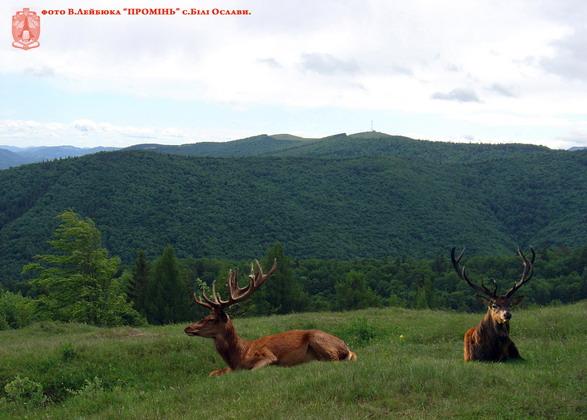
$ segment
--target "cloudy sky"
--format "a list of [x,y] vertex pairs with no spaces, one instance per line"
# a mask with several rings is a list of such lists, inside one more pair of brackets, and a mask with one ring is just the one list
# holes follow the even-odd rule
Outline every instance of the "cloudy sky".
[[[33,0],[1,0],[0,17],[6,24],[0,34],[0,144],[27,146],[31,145],[122,146],[139,143],[181,143],[228,140],[264,133],[287,133],[311,137],[371,130],[371,120],[377,131],[433,140],[536,143],[558,148],[587,145],[587,5],[583,0],[399,1],[377,0]],[[25,6],[40,13],[41,9],[151,7],[250,9],[251,16],[41,16],[41,47],[27,52],[11,47],[10,17]]]

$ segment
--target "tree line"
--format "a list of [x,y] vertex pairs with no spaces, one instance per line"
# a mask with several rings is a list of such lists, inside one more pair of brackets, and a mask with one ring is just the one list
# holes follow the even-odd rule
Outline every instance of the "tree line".
[[[175,323],[189,321],[203,315],[202,310],[193,304],[192,293],[211,286],[215,280],[218,291],[226,293],[224,283],[230,269],[238,269],[243,285],[251,262],[203,258],[178,258],[172,246],[167,245],[159,256],[149,256],[139,249],[132,267],[124,267],[118,257],[110,255],[103,246],[100,232],[93,221],[68,210],[59,214],[59,223],[50,242],[52,252],[38,256],[22,269],[26,280],[17,291],[0,290],[0,329],[19,328],[37,320],[75,321],[101,326]],[[396,306],[419,309],[439,309],[463,311],[479,310],[481,306],[469,289],[454,273],[447,254],[431,259],[397,258],[341,260],[307,259],[293,259],[287,256],[282,243],[274,243],[260,260],[263,267],[269,267],[275,258],[279,267],[269,282],[249,299],[233,309],[240,315],[264,315],[308,311],[350,310],[371,307]],[[539,249],[533,278],[525,288],[525,305],[541,305],[572,302],[587,298],[587,246],[573,249],[559,247]],[[471,277],[488,282],[493,279],[504,289],[510,287],[520,274],[522,265],[513,252],[511,256],[472,256],[465,262]]]

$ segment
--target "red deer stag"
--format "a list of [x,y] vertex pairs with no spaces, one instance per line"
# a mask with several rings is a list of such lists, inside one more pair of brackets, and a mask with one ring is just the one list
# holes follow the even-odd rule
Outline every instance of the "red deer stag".
[[212,296],[208,297],[203,289],[200,298],[194,292],[194,299],[196,303],[210,310],[210,314],[198,322],[192,324],[185,328],[185,333],[190,336],[198,336],[214,339],[216,349],[227,364],[227,368],[213,370],[208,376],[218,376],[240,369],[258,369],[269,365],[290,366],[315,360],[327,361],[356,360],[356,354],[350,350],[346,343],[339,338],[319,330],[293,330],[274,335],[267,336],[251,341],[240,338],[237,334],[231,320],[224,310],[230,306],[246,299],[268,279],[275,271],[277,266],[275,261],[269,272],[264,274],[258,261],[255,261],[257,269],[252,266],[248,286],[241,288],[238,284],[238,272],[230,270],[227,281],[229,297],[224,301],[212,286]]
[[464,338],[464,361],[470,361],[474,360],[499,362],[514,359],[522,359],[514,343],[509,337],[509,322],[511,318],[510,308],[520,302],[524,297],[513,298],[514,293],[532,278],[535,258],[535,251],[530,247],[532,255],[530,262],[519,248],[517,252],[523,262],[523,270],[521,278],[503,295],[497,295],[497,285],[493,279],[494,287],[493,291],[489,290],[482,282],[480,286],[471,281],[467,275],[465,267],[460,268],[459,264],[464,253],[464,248],[459,256],[455,258],[455,247],[451,252],[451,258],[453,266],[460,278],[466,282],[488,306],[487,312],[479,324],[466,332]]

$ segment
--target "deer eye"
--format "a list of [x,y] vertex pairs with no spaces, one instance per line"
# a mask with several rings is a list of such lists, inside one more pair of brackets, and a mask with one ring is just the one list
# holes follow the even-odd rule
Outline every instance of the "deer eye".
[[491,308],[494,309],[498,309],[498,305],[496,304],[491,304]]

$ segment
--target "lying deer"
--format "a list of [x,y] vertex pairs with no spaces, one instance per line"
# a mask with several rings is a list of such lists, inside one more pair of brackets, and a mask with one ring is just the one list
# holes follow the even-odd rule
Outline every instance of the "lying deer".
[[471,281],[467,275],[465,267],[460,268],[459,264],[464,253],[464,249],[457,258],[455,255],[455,247],[451,252],[452,263],[457,273],[478,295],[488,306],[487,312],[479,324],[465,333],[464,340],[464,358],[466,362],[471,360],[500,362],[512,359],[521,359],[520,353],[509,336],[511,313],[509,308],[521,302],[523,297],[513,298],[514,293],[532,278],[535,258],[535,251],[531,248],[532,257],[530,262],[519,248],[517,252],[523,263],[523,272],[519,281],[503,295],[497,296],[497,285],[493,279],[494,291],[489,290],[482,282],[480,286]]
[[252,265],[248,285],[242,289],[238,284],[238,272],[230,270],[227,281],[229,295],[228,299],[223,300],[212,285],[212,298],[208,297],[206,293],[202,288],[201,298],[194,293],[194,299],[197,304],[209,309],[211,313],[200,321],[190,325],[184,330],[187,335],[205,337],[214,339],[216,349],[227,364],[227,368],[213,370],[208,376],[219,376],[240,369],[258,369],[269,365],[290,366],[315,360],[328,361],[356,360],[356,354],[350,350],[346,343],[337,337],[319,330],[293,330],[274,335],[267,336],[251,341],[240,338],[237,334],[231,320],[224,310],[230,306],[245,300],[269,278],[277,268],[276,261],[268,273],[264,274],[260,265],[256,260],[256,271]]

